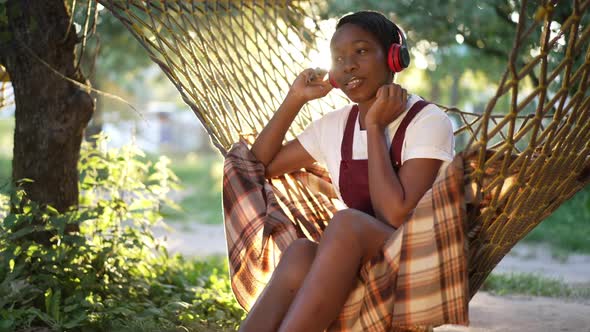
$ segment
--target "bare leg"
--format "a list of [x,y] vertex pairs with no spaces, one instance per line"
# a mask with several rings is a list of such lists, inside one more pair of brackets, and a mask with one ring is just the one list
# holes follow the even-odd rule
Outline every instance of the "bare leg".
[[316,254],[317,244],[307,239],[298,239],[289,246],[283,255],[268,284],[259,297],[241,326],[239,331],[244,332],[253,331],[258,332],[269,331],[273,332],[277,330],[305,277],[308,272],[311,265]]
[[320,332],[326,329],[332,321],[336,319],[356,281],[361,264],[369,260],[377,254],[385,242],[395,230],[392,226],[387,225],[368,215],[356,210],[349,209],[338,212],[328,226],[320,242],[315,259],[302,285],[279,328],[279,332],[311,332],[315,331]]

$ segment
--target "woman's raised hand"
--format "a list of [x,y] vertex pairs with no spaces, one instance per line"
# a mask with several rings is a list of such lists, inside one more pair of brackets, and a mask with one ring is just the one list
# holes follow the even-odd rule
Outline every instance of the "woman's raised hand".
[[323,97],[328,94],[332,87],[328,80],[323,80],[328,71],[317,68],[315,69],[309,68],[301,72],[294,81],[289,91],[289,95],[297,99],[303,104],[309,101]]
[[381,86],[377,91],[375,101],[366,114],[365,122],[367,127],[372,126],[376,126],[382,130],[393,121],[401,114],[405,111],[407,102],[407,91],[399,85],[394,83]]

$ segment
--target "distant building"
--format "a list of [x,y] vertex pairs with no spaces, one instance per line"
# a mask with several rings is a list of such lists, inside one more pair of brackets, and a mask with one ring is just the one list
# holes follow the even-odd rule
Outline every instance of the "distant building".
[[190,109],[180,109],[174,103],[158,102],[149,102],[145,112],[141,112],[141,118],[133,120],[127,120],[123,121],[115,119],[113,114],[105,116],[103,130],[110,138],[112,146],[121,146],[133,141],[143,150],[151,153],[172,154],[181,154],[191,152],[209,152],[213,151],[206,131]]

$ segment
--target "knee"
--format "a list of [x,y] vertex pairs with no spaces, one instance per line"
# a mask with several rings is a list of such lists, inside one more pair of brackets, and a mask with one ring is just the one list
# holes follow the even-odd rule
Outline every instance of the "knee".
[[317,245],[316,243],[307,239],[298,239],[291,243],[282,255],[280,263],[281,278],[286,285],[285,286],[292,290],[297,290],[300,286],[308,272],[311,265],[316,255]]
[[358,235],[360,223],[360,214],[363,212],[353,209],[344,209],[336,212],[333,217],[329,223],[324,235],[334,236],[341,237],[354,237]]

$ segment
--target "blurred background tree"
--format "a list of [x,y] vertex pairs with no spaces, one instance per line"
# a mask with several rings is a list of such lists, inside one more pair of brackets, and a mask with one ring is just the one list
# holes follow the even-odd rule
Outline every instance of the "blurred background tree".
[[[413,57],[414,65],[427,71],[429,85],[422,90],[431,100],[470,111],[471,106],[464,107],[466,102],[477,105],[473,110],[477,111],[483,108],[495,84],[501,77],[513,46],[517,23],[519,19],[520,1],[504,0],[481,1],[477,2],[454,0],[433,2],[424,0],[384,1],[374,0],[329,0],[322,8],[322,16],[329,17],[340,16],[347,13],[367,9],[378,10],[387,15],[405,31]],[[519,62],[527,61],[539,53],[539,34],[532,33],[526,41],[527,53]],[[572,4],[564,4],[556,9],[551,29],[556,33],[570,11]],[[527,12],[522,14],[532,17],[536,15],[536,6],[527,6]],[[539,83],[534,71],[529,77],[531,86]],[[482,85],[487,87],[487,93],[481,93]],[[554,57],[555,62],[561,57]]]
[[31,0],[19,1],[8,0],[0,3],[0,63],[8,72],[14,93],[15,111],[15,127],[13,144],[12,179],[16,180],[26,178],[34,180],[25,184],[25,188],[31,199],[41,204],[49,204],[62,212],[78,204],[78,178],[77,163],[84,130],[94,111],[94,102],[88,90],[75,83],[90,84],[80,69],[75,53],[76,46],[82,40],[70,22],[70,10],[64,0],[35,1]]

